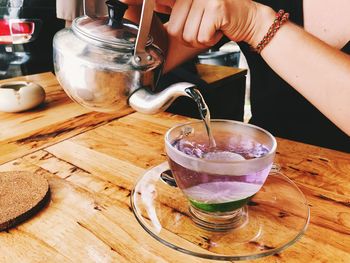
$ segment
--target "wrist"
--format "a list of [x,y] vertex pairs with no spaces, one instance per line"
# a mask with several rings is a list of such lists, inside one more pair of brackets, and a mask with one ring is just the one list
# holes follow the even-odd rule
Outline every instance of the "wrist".
[[251,37],[246,42],[253,47],[256,47],[263,38],[268,31],[275,18],[275,16],[276,12],[271,8],[267,6],[257,3],[256,4],[256,10],[255,15],[253,21],[253,27]]

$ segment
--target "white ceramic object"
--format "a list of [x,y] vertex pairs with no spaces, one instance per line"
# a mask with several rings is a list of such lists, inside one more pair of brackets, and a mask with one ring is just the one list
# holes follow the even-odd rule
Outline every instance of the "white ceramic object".
[[39,85],[35,83],[22,81],[15,81],[13,82],[9,82],[0,84],[0,111],[7,112],[19,112],[23,111],[28,110],[42,103],[45,99],[45,92],[43,88]]

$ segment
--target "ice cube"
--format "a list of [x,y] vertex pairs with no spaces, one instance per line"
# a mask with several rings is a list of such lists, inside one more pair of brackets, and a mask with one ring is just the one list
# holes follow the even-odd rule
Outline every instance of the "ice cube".
[[245,158],[239,154],[228,151],[210,151],[212,152],[208,152],[203,155],[203,158],[207,160],[222,161],[236,161],[245,160]]

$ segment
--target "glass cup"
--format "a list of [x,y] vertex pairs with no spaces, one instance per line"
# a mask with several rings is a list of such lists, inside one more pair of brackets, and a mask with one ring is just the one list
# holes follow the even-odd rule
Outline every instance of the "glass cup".
[[172,128],[165,134],[165,147],[168,158],[168,162],[176,183],[189,202],[189,209],[192,220],[199,226],[207,230],[224,231],[244,225],[248,218],[248,210],[246,205],[249,201],[262,187],[272,167],[277,144],[275,139],[270,133],[259,127],[241,122],[228,120],[211,120],[210,128],[216,143],[214,147],[210,146],[206,128],[203,121],[195,121],[179,125]]

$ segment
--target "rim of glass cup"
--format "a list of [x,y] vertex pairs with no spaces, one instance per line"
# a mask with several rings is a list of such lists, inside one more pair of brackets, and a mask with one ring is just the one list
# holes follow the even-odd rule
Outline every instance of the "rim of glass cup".
[[223,119],[211,119],[210,122],[222,122],[238,124],[238,125],[245,126],[259,130],[266,134],[271,140],[272,146],[268,153],[262,157],[250,159],[240,160],[214,160],[202,159],[195,157],[189,155],[179,150],[173,146],[169,140],[170,135],[172,131],[183,126],[192,124],[203,123],[203,121],[201,120],[190,121],[185,123],[179,124],[172,127],[167,131],[164,137],[165,143],[168,148],[174,150],[178,154],[183,157],[200,163],[231,164],[238,164],[242,163],[243,164],[259,162],[264,160],[272,157],[270,156],[275,154],[277,147],[277,142],[275,138],[271,133],[264,129],[258,126],[251,124],[238,121]]

